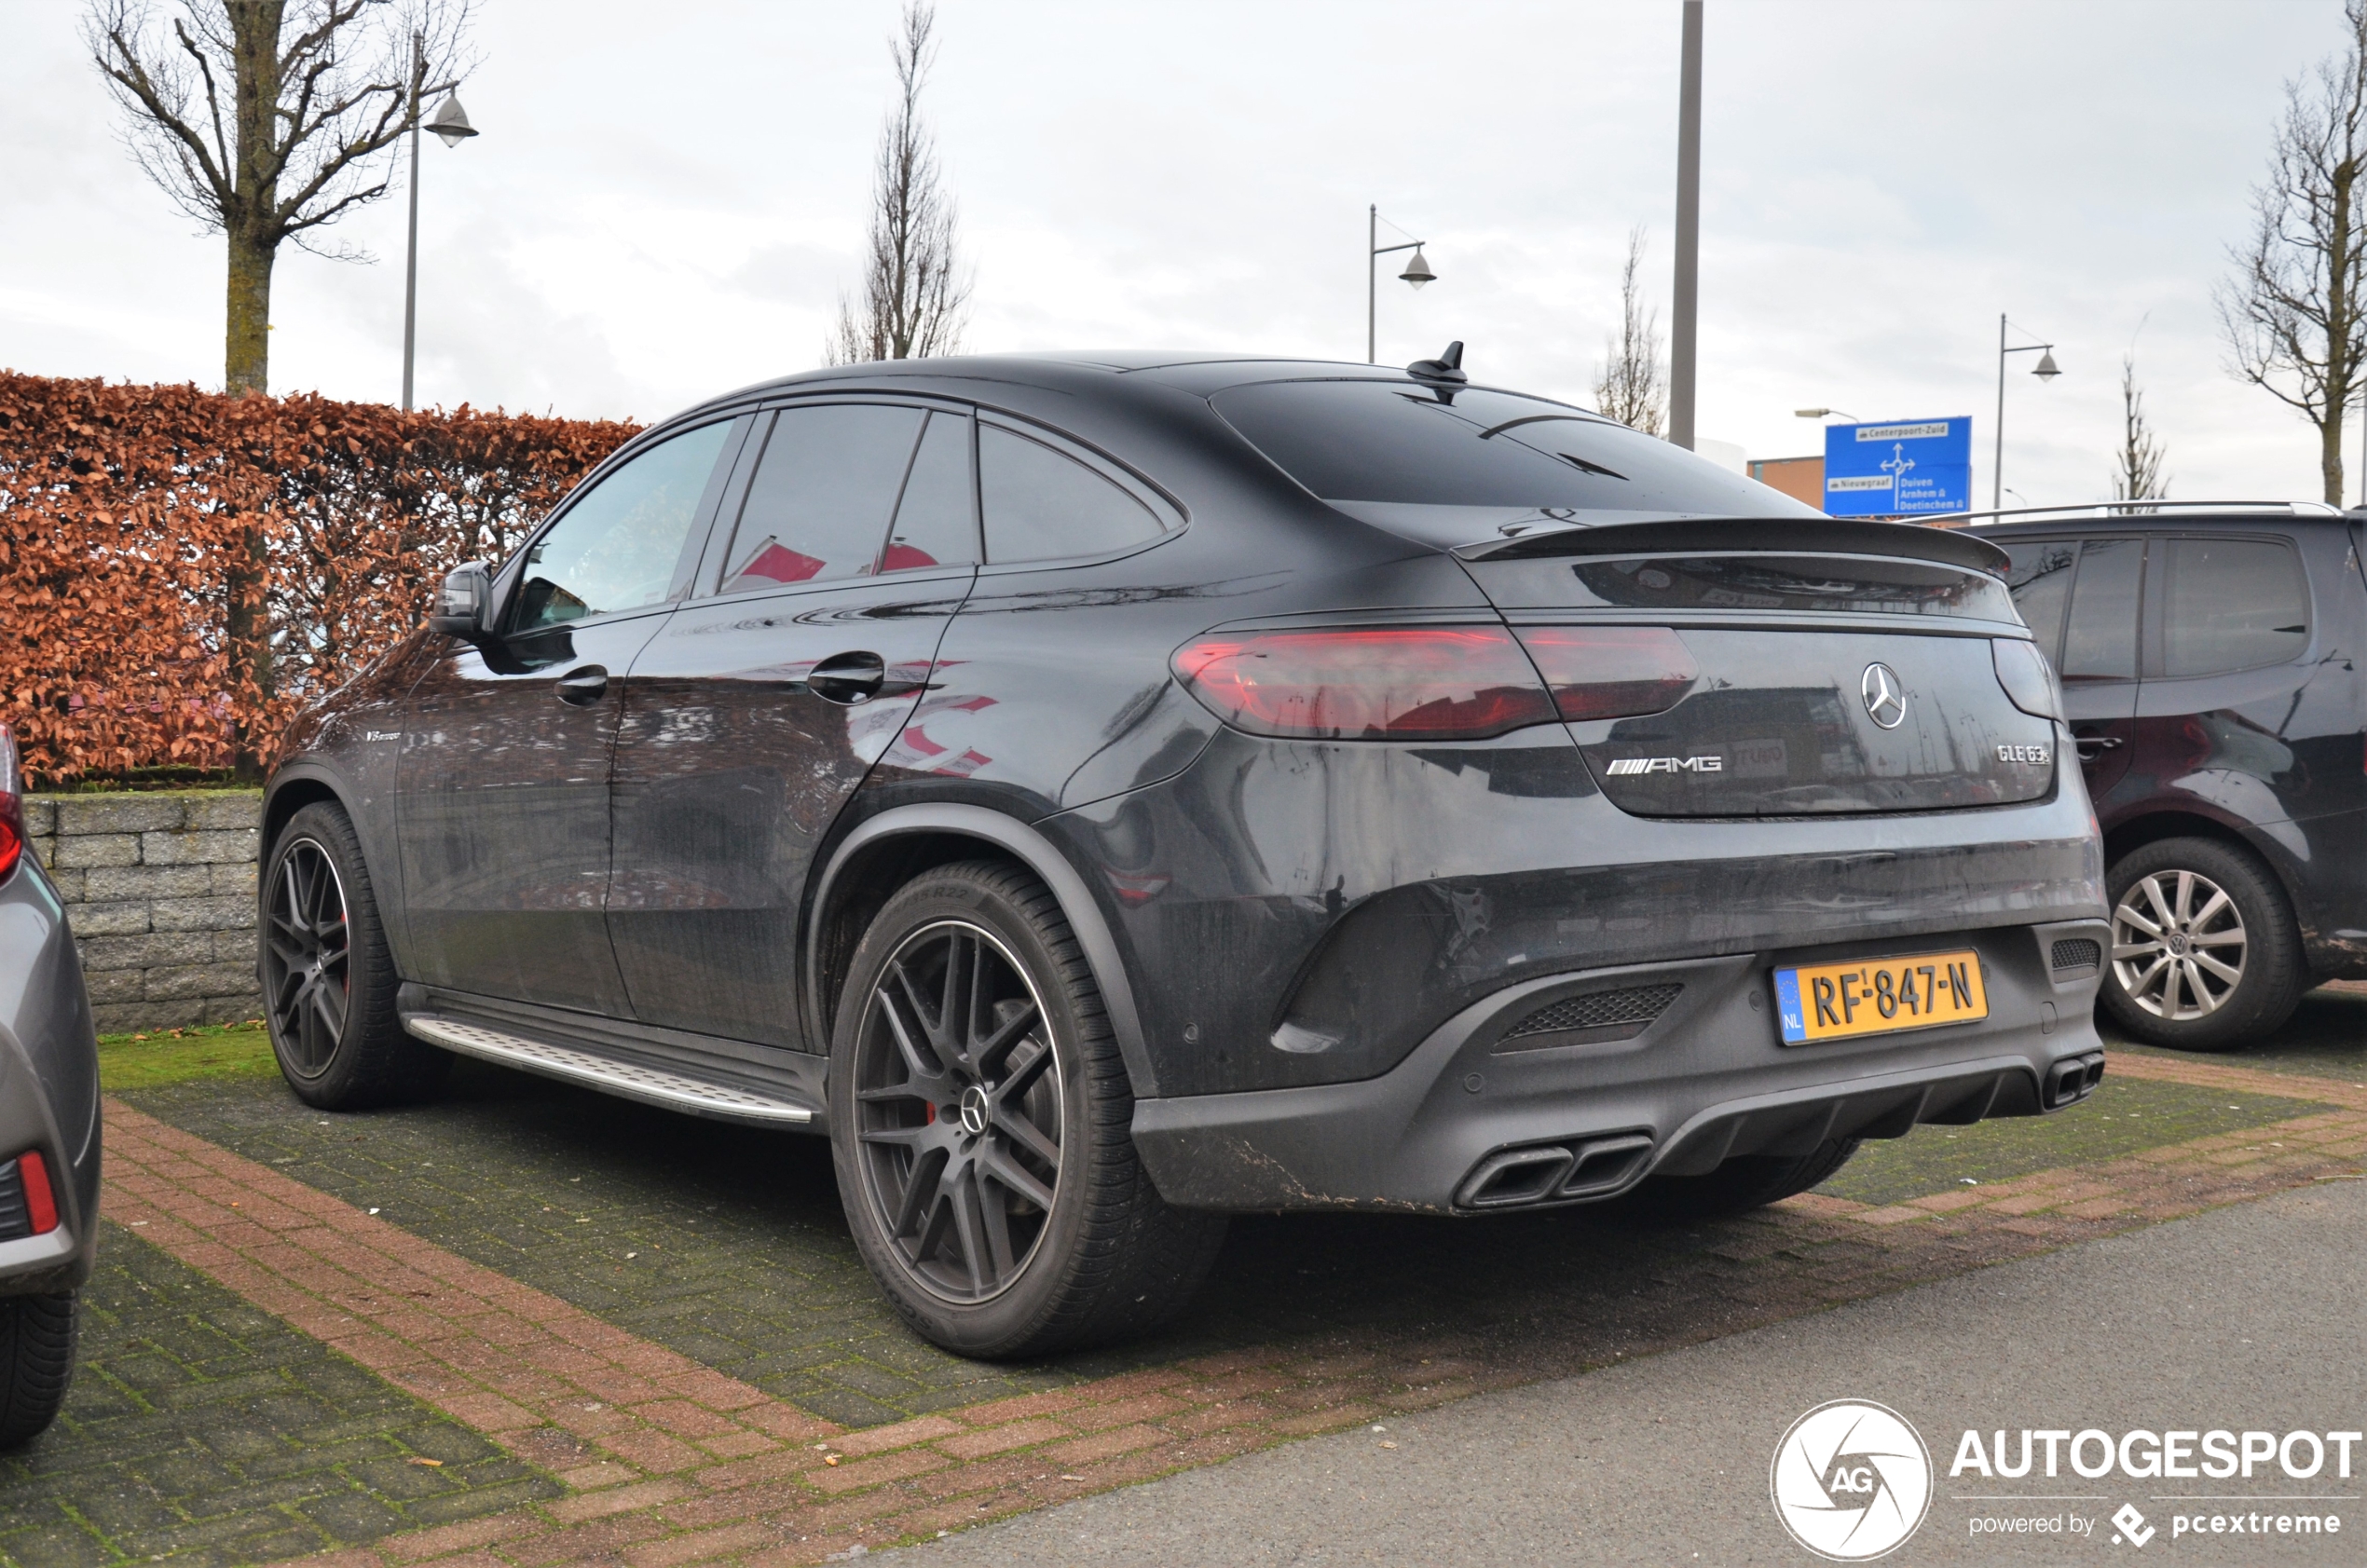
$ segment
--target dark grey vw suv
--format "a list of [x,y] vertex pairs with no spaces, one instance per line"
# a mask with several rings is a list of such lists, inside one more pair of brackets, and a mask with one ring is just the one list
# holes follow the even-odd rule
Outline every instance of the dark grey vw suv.
[[609,460],[509,562],[454,572],[428,626],[308,716],[270,784],[260,960],[279,1059],[308,1102],[349,1109],[425,1092],[456,1051],[708,1116],[828,1134],[852,1232],[884,1290],[924,1335],[974,1356],[1016,1356],[1138,1331],[1176,1312],[1211,1260],[1227,1211],[1349,1207],[1467,1216],[1618,1197],[1687,1217],[1764,1204],[1824,1179],[1866,1139],[2072,1105],[2102,1072],[2090,1011],[2106,938],[2100,844],[2050,674],[2000,580],[2004,553],[1965,534],[1827,519],[1672,446],[1558,402],[1468,385],[1456,348],[1407,368],[1153,354],[936,360],[821,370],[734,392],[650,429]]

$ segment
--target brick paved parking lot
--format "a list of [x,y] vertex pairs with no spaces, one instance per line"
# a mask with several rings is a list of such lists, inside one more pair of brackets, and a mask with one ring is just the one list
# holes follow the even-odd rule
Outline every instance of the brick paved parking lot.
[[86,1564],[155,1557],[228,1562],[275,1560],[471,1518],[565,1493],[559,1483],[118,1226],[110,1226],[87,1301],[84,1357],[69,1412],[34,1449],[0,1462],[0,1554],[23,1564]]
[[[2208,1207],[2360,1171],[2367,1146],[2367,996],[2320,992],[2257,1060],[2117,1051],[2106,1091],[2077,1115],[1918,1133],[1866,1152],[1824,1190],[1736,1222],[1660,1231],[1590,1210],[1470,1223],[1375,1216],[1244,1220],[1193,1316],[1164,1340],[1046,1365],[980,1368],[919,1344],[887,1316],[852,1256],[819,1140],[723,1130],[471,1065],[445,1103],[364,1117],[324,1117],[298,1106],[236,1040],[210,1042],[199,1080],[126,1086],[128,1056],[111,1051],[110,1248],[70,1417],[0,1480],[0,1555],[10,1561],[268,1560],[338,1548],[358,1562],[623,1561],[644,1566],[728,1559],[800,1561],[940,1531],[1491,1387],[1567,1373]],[[181,1413],[202,1380],[222,1391],[199,1421]]]

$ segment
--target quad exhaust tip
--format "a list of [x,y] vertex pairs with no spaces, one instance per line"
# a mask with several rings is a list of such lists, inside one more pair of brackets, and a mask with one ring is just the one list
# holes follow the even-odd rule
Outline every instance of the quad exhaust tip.
[[1651,1136],[1639,1132],[1607,1136],[1564,1144],[1535,1146],[1500,1151],[1481,1161],[1460,1185],[1455,1202],[1459,1208],[1491,1210],[1604,1196],[1624,1188],[1642,1174],[1655,1143]]
[[2056,1062],[2048,1070],[2045,1082],[2045,1108],[2049,1111],[2061,1109],[2084,1099],[2093,1093],[2102,1080],[2105,1069],[2104,1054],[2100,1051]]

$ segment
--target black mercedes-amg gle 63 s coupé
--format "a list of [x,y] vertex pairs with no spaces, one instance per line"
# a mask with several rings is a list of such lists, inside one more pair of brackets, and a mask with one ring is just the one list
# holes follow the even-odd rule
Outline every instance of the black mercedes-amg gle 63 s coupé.
[[1765,1204],[1826,1179],[1865,1139],[2071,1106],[2101,1077],[2091,1007],[2107,941],[2100,842],[2048,666],[2013,607],[1996,547],[1961,532],[1827,518],[1677,448],[1561,402],[1468,384],[1456,349],[1407,368],[1153,353],[945,359],[828,368],[740,390],[664,422],[618,450],[505,562],[452,572],[426,626],[303,720],[267,794],[260,961],[275,1047],[297,1095],[350,1109],[425,1093],[456,1051],[709,1117],[828,1134],[851,1229],[882,1288],[922,1335],[965,1354],[1011,1357],[1139,1331],[1175,1313],[1211,1262],[1228,1212],[1348,1207],[1466,1217],[1610,1199],[1688,1218]]

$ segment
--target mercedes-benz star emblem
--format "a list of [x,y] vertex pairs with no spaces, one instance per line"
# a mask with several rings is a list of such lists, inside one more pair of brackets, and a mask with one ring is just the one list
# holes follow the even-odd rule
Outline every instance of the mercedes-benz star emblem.
[[988,1095],[981,1086],[973,1084],[964,1091],[959,1102],[959,1116],[964,1131],[973,1137],[982,1135],[991,1117],[992,1111]]
[[1868,713],[1878,726],[1885,729],[1896,729],[1906,717],[1906,697],[1903,686],[1895,671],[1882,662],[1874,662],[1866,668],[1861,680],[1861,695]]

